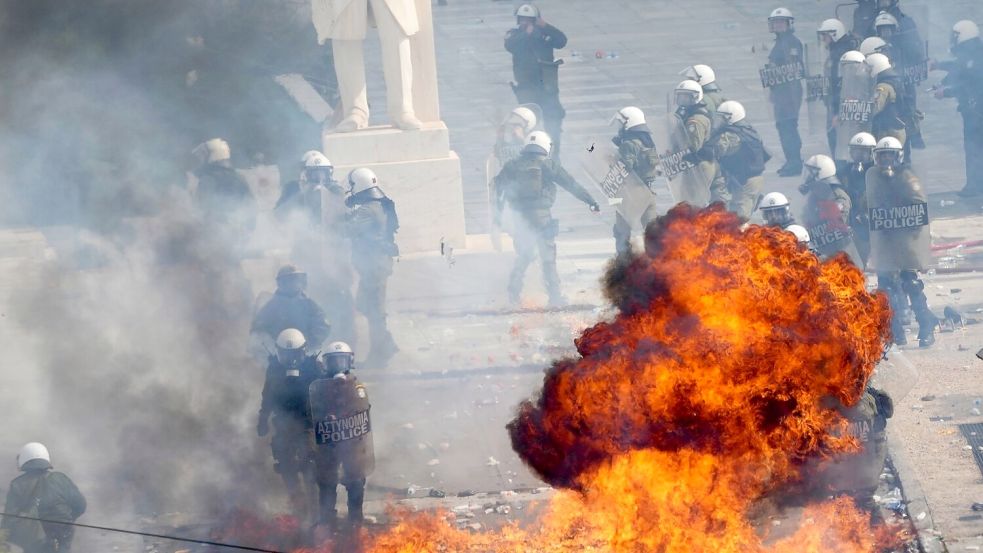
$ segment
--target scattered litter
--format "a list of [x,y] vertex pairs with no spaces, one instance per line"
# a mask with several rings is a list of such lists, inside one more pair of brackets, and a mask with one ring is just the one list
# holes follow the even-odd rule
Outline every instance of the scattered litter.
[[476,495],[477,493],[476,491],[469,489],[458,492],[457,497],[470,497]]
[[974,511],[983,512],[983,503],[979,502],[974,502],[971,507],[971,510]]
[[507,490],[503,490],[499,493],[504,497],[513,497],[517,495],[515,491]]
[[975,407],[970,410],[970,413],[975,416],[980,416],[981,414],[981,410],[978,408]]
[[500,505],[495,508],[495,511],[497,514],[506,515],[510,514],[512,508],[508,505]]
[[500,465],[500,462],[493,457],[489,457],[486,463],[486,466],[496,466]]
[[927,513],[923,511],[924,512],[920,512],[916,517],[915,516],[916,520],[921,521],[925,519],[927,515]]
[[920,400],[926,402],[928,401],[932,401],[936,399],[936,396],[932,395],[928,395],[921,397]]
[[929,421],[932,422],[945,422],[953,420],[953,416],[931,416],[933,417],[929,417]]
[[427,466],[436,466],[440,464],[440,460],[436,458],[434,458],[427,462]]
[[[958,517],[958,521],[968,521],[983,520],[983,515],[975,514],[977,515],[967,515]],[[973,547],[977,550],[979,550],[979,546],[967,546],[967,549]]]
[[458,516],[463,515],[471,515],[471,511],[472,507],[471,505],[459,505],[452,508],[451,512]]
[[446,497],[446,493],[444,491],[437,489],[433,488],[435,489],[431,489],[428,495],[433,498],[442,498]]
[[419,486],[411,484],[407,489],[405,493],[409,496],[413,496],[423,488]]

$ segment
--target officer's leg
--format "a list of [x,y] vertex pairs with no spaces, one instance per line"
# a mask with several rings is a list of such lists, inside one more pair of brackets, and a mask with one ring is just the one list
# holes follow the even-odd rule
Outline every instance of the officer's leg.
[[710,184],[710,203],[720,202],[729,208],[733,199],[733,194],[728,185],[727,179],[722,171],[719,171]]
[[364,518],[363,509],[366,479],[360,479],[348,480],[344,483],[347,494],[348,519],[353,522],[362,522]]
[[297,456],[297,450],[295,426],[289,417],[273,415],[274,434],[271,440],[271,447],[274,459],[274,469],[281,476],[287,491],[291,507],[298,516],[303,516],[305,504],[300,479],[301,468]]
[[745,220],[750,218],[753,211],[756,206],[764,185],[763,177],[759,176],[748,179],[740,188],[737,193],[732,210],[740,217]]
[[536,245],[534,232],[522,216],[514,218],[514,229],[512,237],[516,254],[516,259],[509,278],[508,287],[509,300],[514,304],[518,304],[520,300],[525,274],[529,266],[535,258]]
[[549,224],[540,232],[537,242],[543,275],[544,286],[547,291],[549,299],[549,305],[555,307],[562,306],[565,302],[560,290],[560,281],[556,262],[557,252],[555,240],[558,230],[558,220],[551,218]]
[[837,129],[833,128],[832,121],[833,117],[836,115],[832,109],[827,108],[827,138],[830,155],[830,157],[835,157],[836,153],[837,139]]
[[556,160],[560,160],[560,150],[562,134],[562,123],[565,116],[565,111],[560,103],[558,96],[552,95],[545,93],[540,106],[543,112],[544,120],[543,124],[544,129],[551,138],[553,145],[551,157]]
[[801,172],[801,150],[802,144],[798,129],[798,118],[786,118],[776,122],[776,127],[778,131],[782,147],[786,160],[786,166],[790,172],[799,167],[799,172]]
[[631,248],[630,242],[631,238],[631,224],[622,216],[620,212],[616,212],[615,221],[613,228],[613,233],[617,255],[623,255],[629,253]]
[[983,115],[963,114],[964,138],[964,144],[966,164],[966,190],[978,194],[983,194],[983,146]]
[[854,237],[854,241],[861,259],[865,266],[869,259],[871,249],[869,227],[858,222],[851,225]]
[[904,312],[906,308],[907,301],[901,288],[900,278],[898,273],[885,272],[877,274],[877,281],[879,289],[887,293],[892,311],[891,325],[892,335],[895,344],[902,345],[907,344],[904,328],[902,321]]
[[[387,282],[389,273],[384,265],[387,259],[378,258],[379,266],[361,273],[359,288],[359,303],[368,323],[370,339],[370,353],[367,361],[372,365],[384,366],[398,350],[387,324],[386,301]],[[387,262],[391,265],[391,259]]]
[[332,524],[336,520],[337,514],[336,506],[340,464],[337,457],[325,451],[318,454],[315,459],[317,464],[316,475],[318,488],[319,522],[325,524]]
[[901,285],[904,293],[910,301],[912,310],[919,325],[918,338],[921,346],[926,347],[934,342],[934,330],[938,324],[938,320],[928,307],[927,297],[924,291],[924,282],[920,279],[915,271],[902,271],[900,275]]

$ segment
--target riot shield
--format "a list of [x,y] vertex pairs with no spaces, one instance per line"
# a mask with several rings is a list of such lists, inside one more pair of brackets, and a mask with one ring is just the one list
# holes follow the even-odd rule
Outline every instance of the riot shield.
[[810,186],[803,215],[803,222],[809,234],[811,245],[822,258],[829,258],[840,252],[844,252],[857,267],[863,268],[863,263],[853,240],[852,231],[848,224],[843,221],[841,210],[830,185],[825,182],[814,182]]
[[899,181],[904,178],[904,174],[889,179],[873,169],[867,173],[867,196],[871,251],[868,266],[872,270],[886,272],[908,270],[923,270],[931,264],[931,245],[928,206],[923,197],[904,193],[905,183]]
[[370,413],[371,407],[365,390],[354,377],[321,379],[313,382],[308,389],[315,447],[315,460],[320,465],[336,461],[340,463],[346,475],[351,478],[363,478],[371,474],[375,467],[374,448]]
[[869,382],[871,386],[887,393],[897,405],[907,396],[917,383],[920,376],[918,370],[912,362],[907,359],[903,351],[893,350],[887,353],[886,359],[879,362]]
[[591,139],[586,147],[581,149],[579,160],[590,181],[608,198],[609,205],[616,206],[616,210],[624,219],[635,224],[640,220],[642,214],[655,198],[657,192],[651,189],[639,179],[635,172],[628,169],[621,159],[618,150],[610,140]]
[[705,164],[695,163],[686,158],[691,154],[685,123],[674,111],[670,111],[662,125],[653,126],[662,175],[667,181],[669,189],[675,203],[685,202],[698,207],[706,206],[709,202],[709,189],[711,176],[706,170]]
[[836,151],[833,156],[836,161],[850,161],[849,142],[852,137],[861,132],[870,132],[872,123],[874,107],[875,83],[870,71],[870,67],[864,63],[842,63],[840,67],[840,105],[838,114],[837,137]]

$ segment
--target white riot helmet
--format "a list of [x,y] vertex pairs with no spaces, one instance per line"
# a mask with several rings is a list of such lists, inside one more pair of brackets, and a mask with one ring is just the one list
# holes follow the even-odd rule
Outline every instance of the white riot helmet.
[[867,37],[860,45],[859,50],[864,56],[868,56],[874,53],[877,53],[887,46],[886,41],[879,37]]
[[768,19],[769,28],[769,32],[776,33],[774,23],[778,21],[786,21],[790,30],[794,22],[794,17],[792,13],[788,8],[781,7],[772,11]]
[[48,450],[43,444],[36,442],[31,442],[23,445],[17,456],[16,462],[18,470],[44,469],[51,468],[50,457]]
[[796,238],[799,243],[808,245],[811,240],[810,236],[807,230],[800,225],[794,224],[785,228],[785,230],[793,234]]
[[277,358],[282,365],[287,368],[287,376],[299,376],[299,371],[297,367],[304,358],[304,348],[306,344],[306,339],[302,332],[294,328],[289,328],[282,331],[278,336],[276,340]]
[[354,353],[351,347],[347,343],[338,341],[329,344],[325,352],[322,356],[322,363],[328,375],[332,376],[343,375],[351,370],[354,365]]
[[790,212],[789,201],[784,194],[777,192],[771,192],[762,198],[759,208],[766,223],[770,225],[781,226],[791,220]]
[[365,168],[358,168],[350,172],[348,177],[349,191],[351,195],[355,195],[370,189],[378,187],[378,179],[375,173],[371,169]]
[[715,72],[709,65],[697,64],[682,70],[679,75],[691,80],[696,81],[702,88],[715,82]]
[[539,8],[533,5],[534,4],[523,4],[518,7],[515,12],[515,17],[527,17],[536,19],[540,17],[540,12]]
[[627,130],[637,126],[646,124],[644,113],[640,108],[632,106],[628,106],[619,110],[612,119],[611,123],[617,122],[623,130]]
[[860,52],[856,50],[852,50],[844,53],[841,57],[839,61],[841,65],[845,64],[856,63],[863,63],[866,61],[866,57]]
[[742,104],[736,101],[729,100],[722,103],[717,107],[716,114],[720,116],[728,124],[735,124],[746,119],[746,111]]
[[952,38],[951,42],[953,46],[962,43],[980,36],[980,31],[978,26],[975,22],[968,20],[961,20],[954,25],[952,29]]
[[847,31],[846,27],[843,22],[834,18],[823,20],[817,31],[817,36],[822,40],[823,35],[831,36],[832,42],[836,42],[846,35]]
[[512,110],[506,122],[509,123],[515,124],[521,127],[524,133],[530,133],[536,126],[538,121],[535,113],[530,109],[523,106],[519,106]]
[[318,151],[309,151],[303,155],[302,161],[304,166],[301,180],[302,184],[308,184],[313,186],[326,185],[332,180],[333,174],[333,166],[330,160],[322,153]]
[[865,61],[867,65],[871,68],[871,76],[876,78],[878,75],[891,68],[891,63],[888,57],[881,53],[874,53],[867,57]]
[[828,156],[820,154],[810,157],[804,164],[807,175],[807,181],[811,181],[815,180],[820,181],[836,176],[836,165],[833,159]]
[[898,20],[888,12],[883,11],[874,19],[874,26],[878,36],[883,37],[882,31],[886,29],[890,30],[892,34],[896,33],[899,27]]
[[192,153],[202,164],[209,163],[214,163],[231,160],[231,151],[227,142],[220,138],[213,138],[200,144],[193,149]]
[[679,83],[675,89],[675,102],[677,106],[684,107],[691,107],[703,101],[704,95],[702,88],[698,82],[688,79]]
[[868,163],[873,161],[873,151],[876,145],[876,140],[874,136],[869,133],[861,132],[853,136],[850,140],[849,147],[851,158],[855,163]]
[[533,153],[547,156],[551,155],[553,143],[551,138],[545,131],[536,131],[529,134],[526,138],[522,152],[525,153]]
[[873,151],[875,164],[880,169],[882,173],[889,177],[893,176],[896,170],[903,162],[903,146],[899,140],[893,137],[885,137],[878,142]]

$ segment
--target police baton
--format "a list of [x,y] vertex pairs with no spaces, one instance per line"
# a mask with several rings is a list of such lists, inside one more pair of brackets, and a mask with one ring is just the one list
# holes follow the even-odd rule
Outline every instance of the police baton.
[[278,550],[240,545],[200,539],[196,539],[130,530],[83,524],[74,522],[60,521],[0,512],[0,516],[23,520],[34,521],[49,524],[56,524],[74,527],[117,533],[157,538],[175,541],[221,547],[246,551],[250,551],[262,553],[287,553]]

